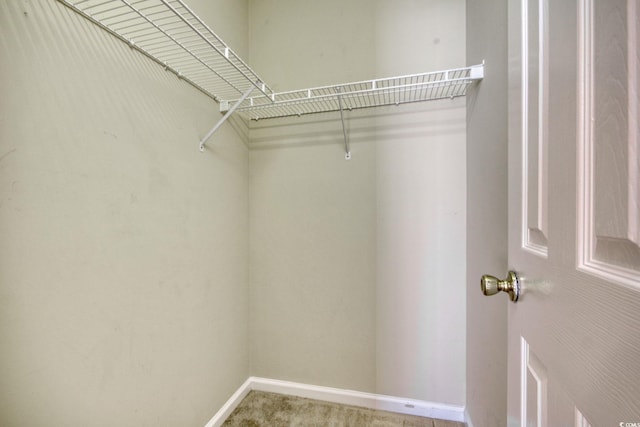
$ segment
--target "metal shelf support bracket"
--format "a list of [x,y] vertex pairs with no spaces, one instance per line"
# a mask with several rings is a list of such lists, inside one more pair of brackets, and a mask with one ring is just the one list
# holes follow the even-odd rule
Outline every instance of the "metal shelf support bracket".
[[254,86],[251,86],[233,106],[227,110],[227,111],[220,121],[210,130],[200,142],[199,149],[203,153],[205,144],[207,141],[218,129],[233,113],[248,96],[253,92]]
[[351,154],[345,125],[342,100],[342,96],[340,94],[340,88],[336,87],[335,89],[337,93],[337,97],[339,105],[340,116],[342,124],[343,135],[344,139],[345,151],[346,152],[345,157],[346,161],[351,159]]

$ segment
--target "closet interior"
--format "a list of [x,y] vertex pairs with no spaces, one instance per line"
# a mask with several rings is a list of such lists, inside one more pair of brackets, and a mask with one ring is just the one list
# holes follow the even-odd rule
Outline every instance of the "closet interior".
[[466,137],[467,91],[485,77],[481,58],[465,62],[465,0],[0,0],[0,58],[0,108],[0,186],[7,195],[0,206],[2,287],[0,295],[2,333],[0,425],[203,426],[251,376],[396,398],[394,408],[418,415],[427,407],[459,421],[464,418],[466,345]]

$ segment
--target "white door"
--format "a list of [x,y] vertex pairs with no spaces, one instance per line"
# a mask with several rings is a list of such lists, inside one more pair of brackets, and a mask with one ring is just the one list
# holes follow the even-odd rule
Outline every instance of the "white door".
[[640,129],[639,125],[640,103],[640,0],[512,0],[509,4],[509,266],[522,276],[522,292],[519,302],[509,304],[509,363],[508,426],[591,426],[595,427],[640,426]]

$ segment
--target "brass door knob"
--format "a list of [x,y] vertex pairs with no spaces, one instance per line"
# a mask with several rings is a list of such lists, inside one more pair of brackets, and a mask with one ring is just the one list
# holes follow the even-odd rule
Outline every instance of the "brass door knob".
[[520,280],[516,272],[512,271],[509,271],[506,279],[502,280],[490,275],[483,275],[481,279],[481,289],[484,295],[487,296],[495,295],[501,291],[508,293],[512,302],[517,302],[520,295]]

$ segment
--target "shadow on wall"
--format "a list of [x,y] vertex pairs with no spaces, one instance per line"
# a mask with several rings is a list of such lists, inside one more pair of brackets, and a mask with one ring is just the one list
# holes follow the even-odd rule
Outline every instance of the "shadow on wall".
[[[397,143],[418,138],[427,138],[431,136],[458,135],[465,132],[466,127],[464,119],[465,107],[464,98],[457,98],[419,103],[398,105],[351,111],[345,111],[345,125],[349,143],[367,143],[379,140],[391,140]],[[339,111],[298,117],[255,121],[249,122],[249,131],[250,139],[249,146],[251,150],[262,150],[296,146],[336,145],[344,147],[344,140]]]

